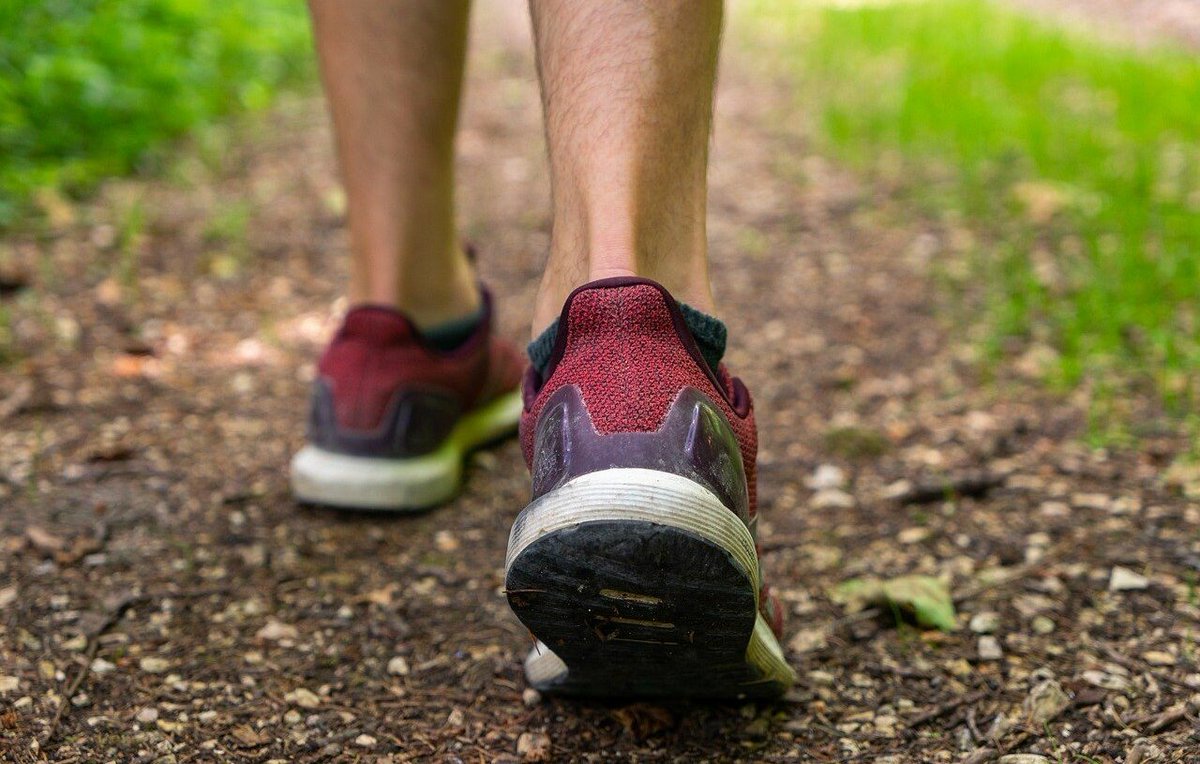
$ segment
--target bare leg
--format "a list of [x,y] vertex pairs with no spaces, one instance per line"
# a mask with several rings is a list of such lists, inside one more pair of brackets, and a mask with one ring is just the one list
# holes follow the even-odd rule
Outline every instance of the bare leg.
[[661,282],[678,298],[705,312],[714,310],[708,277],[705,220],[707,155],[722,11],[720,0],[531,0],[552,177],[553,221],[550,256],[538,296],[533,323],[534,335],[555,319],[569,290],[587,281],[616,275],[641,275]]
[[349,296],[352,303],[380,303],[400,308],[425,327],[465,315],[477,308],[480,300],[473,271],[456,238],[454,215],[454,141],[464,61],[469,3],[465,0],[309,0],[321,69],[333,119],[338,154],[347,194],[352,260]]

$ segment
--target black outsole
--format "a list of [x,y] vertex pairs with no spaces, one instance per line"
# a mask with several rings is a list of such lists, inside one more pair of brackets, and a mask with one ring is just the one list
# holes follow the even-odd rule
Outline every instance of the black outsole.
[[585,523],[543,535],[518,554],[506,572],[508,602],[523,624],[567,665],[567,672],[534,681],[538,690],[576,696],[705,698],[714,699],[777,697],[786,687],[767,678],[746,659],[757,612],[755,584],[723,547],[686,530],[644,521],[608,520]]

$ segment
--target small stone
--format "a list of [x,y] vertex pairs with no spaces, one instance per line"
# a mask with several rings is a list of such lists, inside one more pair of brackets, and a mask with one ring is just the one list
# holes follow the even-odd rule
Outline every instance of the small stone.
[[1052,720],[1070,705],[1071,701],[1058,682],[1054,680],[1047,680],[1034,685],[1023,704],[1023,709],[1028,720],[1039,729],[1046,723]]
[[320,707],[320,699],[314,692],[302,687],[285,694],[285,701],[305,709],[314,709]]
[[1007,754],[998,759],[999,764],[1051,764],[1051,760],[1045,756],[1034,754]]
[[465,713],[459,708],[454,708],[447,717],[446,726],[452,729],[462,729],[465,725]]
[[810,683],[816,686],[831,686],[836,682],[836,677],[830,672],[818,670],[808,672],[808,678]]
[[291,640],[298,638],[298,630],[294,626],[274,620],[269,620],[267,624],[260,628],[255,635],[257,639],[269,641],[278,641],[286,639]]
[[974,673],[974,669],[968,661],[962,658],[959,658],[948,661],[945,665],[946,669],[953,675],[961,678],[969,676]]
[[1109,507],[1109,512],[1114,515],[1131,515],[1136,514],[1140,511],[1142,506],[1140,500],[1135,497],[1129,496],[1124,496],[1116,499]]
[[1056,626],[1055,622],[1050,618],[1043,615],[1034,617],[1031,623],[1031,627],[1036,634],[1042,635],[1046,635],[1051,633],[1055,630]]
[[1141,590],[1146,589],[1149,585],[1149,579],[1127,568],[1120,566],[1114,566],[1111,573],[1108,588],[1111,591],[1120,591]]
[[102,658],[95,658],[90,665],[90,669],[93,673],[100,674],[106,674],[116,670],[116,665],[109,661]]
[[898,722],[898,718],[893,715],[881,714],[873,718],[872,723],[875,728],[876,732],[884,737],[891,738],[896,736],[896,726]]
[[897,500],[907,495],[911,492],[913,487],[911,482],[905,479],[900,479],[890,484],[884,488],[881,494],[882,498],[891,501]]
[[159,718],[159,713],[157,709],[153,707],[144,707],[138,711],[135,718],[139,723],[146,724],[154,723]]
[[458,539],[449,531],[442,530],[436,532],[434,536],[434,543],[436,550],[444,552],[452,552],[458,550],[460,546]]
[[830,464],[821,464],[805,482],[811,490],[817,491],[842,488],[846,483],[845,473],[841,468]]
[[909,544],[918,543],[928,538],[931,534],[931,529],[924,527],[911,527],[900,530],[897,536],[897,541],[902,544]]
[[1176,664],[1176,657],[1172,654],[1168,652],[1159,650],[1151,650],[1143,653],[1142,658],[1149,664],[1155,666],[1172,666]]
[[372,748],[376,746],[377,742],[376,738],[367,734],[359,734],[354,740],[355,745],[362,748]]
[[390,675],[399,676],[408,676],[410,673],[410,667],[405,657],[401,656],[395,656],[389,660],[387,667],[387,671]]
[[540,692],[533,688],[526,688],[522,694],[522,701],[526,708],[533,708],[540,704],[542,700],[542,696]]
[[1123,691],[1129,688],[1129,682],[1126,678],[1113,674],[1098,670],[1086,670],[1081,673],[1081,678],[1087,683],[1100,688],[1110,690]]
[[1111,498],[1107,495],[1096,493],[1076,493],[1072,495],[1071,502],[1074,507],[1084,509],[1089,509],[1105,511],[1108,510],[1112,502]]
[[1043,501],[1039,507],[1039,512],[1044,516],[1048,518],[1065,518],[1070,516],[1071,512],[1071,507],[1067,503],[1059,501]]
[[811,506],[816,509],[849,509],[855,507],[855,500],[851,495],[841,490],[835,489],[825,489],[816,493],[812,498],[810,502]]
[[984,635],[979,638],[977,645],[977,651],[979,660],[984,661],[997,661],[1003,659],[1003,651],[998,640],[994,636]]
[[997,741],[1001,739],[1012,729],[1014,722],[1005,714],[997,714],[985,735],[988,740]]
[[969,625],[969,629],[976,634],[993,634],[998,628],[1000,623],[999,614],[989,611],[985,611],[975,614],[970,620]]
[[524,732],[519,737],[517,743],[517,753],[522,761],[533,762],[545,762],[551,760],[551,741],[547,734],[537,732]]
[[299,724],[302,720],[302,715],[294,709],[289,709],[283,716],[283,721],[287,724],[293,726]]
[[139,666],[142,671],[154,674],[165,673],[170,667],[170,662],[163,658],[154,656],[149,656],[142,658],[139,662]]
[[826,629],[822,628],[800,630],[790,641],[788,645],[791,650],[797,653],[805,653],[825,648],[827,644]]

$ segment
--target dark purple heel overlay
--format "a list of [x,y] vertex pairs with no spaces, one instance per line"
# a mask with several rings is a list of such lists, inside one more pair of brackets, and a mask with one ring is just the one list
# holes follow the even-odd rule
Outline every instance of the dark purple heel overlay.
[[749,525],[749,504],[745,474],[738,444],[732,429],[719,409],[700,391],[691,387],[684,388],[672,404],[660,428],[653,432],[600,434],[595,430],[578,387],[569,384],[552,393],[542,410],[536,427],[533,463],[531,467],[534,499],[581,475],[613,468],[640,468],[662,471],[688,478],[710,490],[724,505]]
[[335,453],[376,458],[406,458],[424,455],[436,450],[449,435],[460,414],[460,405],[451,397],[430,392],[398,391],[387,407],[378,425],[372,430],[350,430],[338,425],[332,391],[326,379],[318,379],[314,385],[307,428],[309,442],[318,447]]

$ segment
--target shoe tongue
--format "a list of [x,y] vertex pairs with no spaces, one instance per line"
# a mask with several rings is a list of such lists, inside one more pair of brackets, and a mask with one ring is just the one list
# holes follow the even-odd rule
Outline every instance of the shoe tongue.
[[414,337],[415,331],[412,322],[403,314],[396,309],[385,306],[366,305],[353,308],[345,315],[341,331],[344,336],[350,336],[381,344],[387,344],[405,341]]

